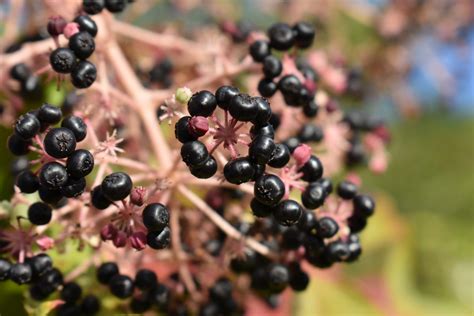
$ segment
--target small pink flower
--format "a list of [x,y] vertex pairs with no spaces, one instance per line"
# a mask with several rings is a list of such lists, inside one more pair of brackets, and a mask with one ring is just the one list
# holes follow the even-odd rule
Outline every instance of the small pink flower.
[[69,22],[71,23],[67,23],[63,30],[63,33],[67,39],[68,39],[74,35],[75,34],[79,32],[79,26],[78,24],[74,22]]
[[130,243],[133,248],[137,250],[143,250],[146,246],[146,234],[142,231],[136,231],[138,232],[134,232],[129,238]]
[[207,118],[200,116],[193,116],[189,122],[189,132],[190,132],[194,135],[200,137],[206,134],[209,129],[209,123],[207,119]]
[[109,223],[101,229],[100,235],[102,240],[105,241],[114,239],[117,233],[117,229],[116,228],[113,224]]
[[118,248],[125,247],[127,243],[127,237],[126,233],[122,231],[118,231],[114,238],[113,239],[113,244]]
[[45,251],[53,248],[55,243],[54,244],[54,239],[51,238],[46,236],[42,236],[44,237],[41,237],[36,240],[36,244],[39,246],[42,251]]
[[147,189],[143,187],[139,186],[141,187],[136,187],[132,189],[130,196],[130,202],[135,205],[140,206],[142,206],[144,203],[146,197],[147,191]]
[[310,159],[312,150],[311,151],[311,147],[305,144],[301,144],[294,150],[293,154],[293,158],[295,159],[298,166],[302,166],[303,165]]

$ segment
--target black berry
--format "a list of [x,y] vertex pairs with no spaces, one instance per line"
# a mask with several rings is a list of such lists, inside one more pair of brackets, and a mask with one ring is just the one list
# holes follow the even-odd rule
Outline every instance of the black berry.
[[294,34],[292,28],[288,25],[284,23],[276,23],[270,27],[267,33],[270,40],[270,46],[277,50],[284,51],[289,49],[293,46],[295,39]]
[[109,200],[113,201],[117,201],[125,199],[130,193],[133,185],[132,181],[129,175],[123,172],[115,172],[105,177],[101,184],[102,192]]
[[290,151],[286,145],[284,144],[276,144],[274,149],[268,162],[268,165],[274,168],[281,168],[283,167],[289,162],[290,158]]
[[23,63],[18,63],[20,64],[15,64],[10,70],[10,74],[11,78],[20,82],[24,82],[25,81],[30,77],[32,73],[29,67]]
[[94,295],[86,295],[83,299],[80,305],[81,311],[84,315],[93,315],[97,313],[100,309],[100,302],[98,298]]
[[39,175],[39,180],[41,185],[49,189],[58,189],[68,181],[68,175],[66,169],[64,166],[56,162],[49,162],[44,165],[40,170]]
[[302,192],[301,199],[304,206],[309,209],[315,209],[323,205],[324,202],[327,195],[325,190],[324,188],[320,183],[316,182],[313,182],[309,184],[308,185],[304,191]]
[[278,77],[281,73],[283,68],[282,65],[281,61],[276,57],[272,55],[269,55],[263,59],[263,72],[266,78],[273,78]]
[[16,120],[14,131],[15,129],[15,134],[22,138],[22,139],[27,140],[33,138],[39,131],[41,126],[40,122],[37,117],[32,114],[27,113],[27,114],[20,116],[17,121]]
[[28,218],[31,223],[35,225],[44,225],[49,223],[52,217],[52,210],[50,206],[42,202],[37,202],[33,204],[28,208]]
[[375,208],[375,203],[373,199],[369,196],[360,194],[361,195],[356,195],[354,199],[353,198],[354,213],[358,215],[358,216],[367,217],[373,215]]
[[74,303],[79,300],[82,294],[82,289],[78,284],[74,282],[72,282],[64,284],[63,288],[61,291],[60,295],[61,299],[68,303]]
[[87,14],[94,15],[100,13],[104,8],[104,0],[83,0],[82,8]]
[[50,58],[50,63],[52,67],[56,72],[65,74],[71,72],[76,65],[76,57],[74,53],[71,49],[65,48],[57,48],[51,53]]
[[270,216],[272,213],[272,207],[268,205],[264,204],[257,199],[255,198],[254,197],[251,201],[250,206],[253,214],[257,217],[263,218],[266,217]]
[[296,201],[292,200],[284,200],[275,207],[274,210],[273,215],[280,225],[287,226],[291,226],[297,224],[303,212],[302,207]]
[[158,281],[155,272],[152,271],[147,269],[141,269],[137,271],[135,278],[135,284],[139,289],[144,290],[149,290],[153,288],[157,285]]
[[322,238],[330,238],[334,236],[338,231],[339,227],[336,221],[330,217],[322,217],[318,222],[317,231],[317,235]]
[[217,106],[217,101],[215,96],[209,91],[204,90],[194,94],[188,101],[188,111],[191,116],[201,116],[208,117],[213,113]]
[[170,243],[171,235],[170,230],[167,226],[161,231],[156,231],[148,232],[147,237],[147,243],[151,248],[156,249],[163,249],[168,247]]
[[254,139],[250,145],[249,150],[249,155],[252,160],[258,164],[266,164],[270,159],[275,149],[275,144],[272,138],[265,136],[259,136]]
[[261,96],[266,97],[272,97],[275,93],[277,89],[277,84],[270,78],[263,78],[259,81],[257,89]]
[[20,190],[23,193],[33,193],[37,191],[39,187],[39,182],[38,178],[34,173],[29,170],[24,170],[26,171],[23,171],[17,176],[16,181],[16,185]]
[[261,40],[257,40],[250,45],[249,50],[250,54],[255,62],[262,62],[266,56],[267,57],[271,52],[270,47],[268,42]]
[[315,35],[315,28],[311,24],[304,22],[299,22],[293,26],[293,28],[295,36],[295,43],[297,47],[302,48],[308,48],[312,45]]
[[11,266],[12,266],[10,262],[4,259],[0,258],[0,281],[5,281],[9,279],[10,277],[10,272]]
[[83,140],[87,135],[87,126],[84,121],[80,117],[74,116],[67,116],[61,123],[61,127],[67,128],[73,132],[77,142],[79,142]]
[[69,48],[73,51],[77,58],[84,60],[91,56],[95,49],[95,42],[93,36],[87,32],[83,31],[77,33],[70,37],[69,42]]
[[66,128],[61,127],[59,128],[52,128],[46,135],[44,139],[44,148],[47,153],[51,156],[55,158],[65,158],[69,156],[74,152],[76,145],[76,139],[74,133],[70,130]]
[[217,171],[217,163],[215,159],[211,156],[209,156],[207,160],[201,165],[197,166],[191,166],[190,169],[191,174],[198,178],[205,179],[212,177]]
[[14,282],[21,285],[30,282],[30,281],[32,277],[32,270],[29,264],[25,263],[16,263],[11,266],[10,271],[10,279]]
[[66,164],[66,168],[68,172],[72,177],[79,178],[87,176],[93,170],[94,166],[94,158],[92,154],[88,150],[82,149],[78,149],[71,154],[68,158]]
[[129,297],[133,294],[134,286],[133,280],[129,277],[124,275],[121,275],[117,274],[110,279],[109,284],[110,290],[112,294],[119,298],[123,299]]
[[356,196],[357,192],[357,186],[353,183],[349,181],[342,181],[338,184],[337,189],[337,194],[343,199],[349,200],[352,199]]
[[181,156],[186,165],[191,166],[199,166],[205,163],[208,159],[209,155],[208,151],[206,147],[202,142],[198,141],[192,141],[184,144],[181,148]]
[[151,203],[144,208],[142,215],[144,225],[150,230],[161,230],[168,225],[169,219],[169,213],[167,208],[163,205],[159,203]]
[[230,102],[229,107],[229,111],[233,118],[238,119],[236,120],[247,122],[245,121],[250,121],[254,120],[258,113],[258,106],[254,98],[246,94],[240,94],[233,97]]
[[285,194],[285,186],[282,180],[278,176],[268,174],[270,175],[264,175],[257,179],[254,186],[254,192],[255,198],[264,204],[272,206],[278,204]]
[[89,16],[85,15],[78,15],[74,20],[74,22],[78,24],[81,32],[83,31],[87,32],[94,37],[97,35],[98,29],[98,28],[95,22]]
[[224,110],[228,109],[230,102],[232,98],[240,93],[238,89],[236,87],[230,86],[222,86],[216,90],[216,94],[215,94],[218,106]]
[[85,178],[78,178],[68,177],[68,181],[62,186],[60,190],[62,195],[65,197],[72,198],[80,196],[85,190],[86,186],[86,182]]
[[302,179],[305,181],[312,182],[317,180],[321,178],[323,173],[323,166],[321,162],[317,157],[313,156],[310,157],[310,158],[298,171],[303,173]]
[[119,269],[116,263],[112,262],[106,262],[102,264],[101,264],[97,270],[97,278],[100,283],[104,284],[108,284],[112,278],[113,277],[119,274]]
[[94,207],[100,210],[106,209],[110,206],[111,202],[104,194],[102,191],[102,187],[99,185],[92,190],[91,195],[91,202]]
[[81,61],[72,69],[71,76],[72,84],[79,89],[87,88],[93,84],[96,79],[97,75],[97,71],[95,65],[87,61]]
[[115,13],[122,12],[125,8],[126,4],[126,0],[105,0],[105,6],[109,12]]
[[254,175],[255,169],[253,165],[247,157],[240,157],[230,161],[225,165],[224,170],[224,176],[228,182],[235,184],[239,184],[250,181]]

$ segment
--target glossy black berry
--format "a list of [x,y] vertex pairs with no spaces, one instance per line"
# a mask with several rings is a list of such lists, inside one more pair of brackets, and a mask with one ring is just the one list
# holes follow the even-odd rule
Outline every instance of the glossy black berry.
[[253,215],[257,217],[262,218],[270,216],[272,213],[272,207],[268,205],[264,204],[255,198],[254,197],[251,201],[250,205]]
[[282,237],[282,247],[285,249],[298,249],[302,244],[304,240],[305,236],[304,232],[303,232],[296,227],[290,227],[284,231]]
[[15,64],[10,70],[10,74],[11,78],[20,82],[26,81],[31,75],[32,73],[30,69],[27,65],[23,63],[18,63],[20,64]]
[[85,190],[86,186],[86,182],[85,178],[78,178],[68,177],[68,181],[62,186],[60,190],[62,195],[65,197],[70,198],[74,198],[80,196]]
[[91,173],[94,167],[94,158],[92,154],[88,150],[82,149],[78,149],[73,152],[68,158],[66,164],[66,168],[69,174],[73,177],[77,178],[81,178],[86,176]]
[[351,215],[353,216],[349,217],[347,223],[352,233],[357,233],[361,231],[366,227],[367,223],[367,218],[362,217],[355,215]]
[[318,105],[313,101],[311,101],[303,105],[303,112],[306,117],[311,118],[316,117],[318,113],[319,109]]
[[191,174],[198,178],[202,179],[206,179],[212,177],[217,171],[217,163],[213,156],[209,156],[207,160],[201,165],[197,166],[191,166],[190,169]]
[[238,89],[236,87],[230,86],[220,86],[216,91],[215,98],[216,96],[217,103],[219,107],[225,110],[228,109],[230,102],[232,98],[240,93]]
[[190,130],[189,126],[189,122],[192,118],[189,116],[182,116],[177,122],[175,126],[175,137],[183,144],[187,142],[194,141],[198,139],[197,135],[194,135]]
[[147,269],[141,269],[137,271],[135,278],[135,284],[139,289],[144,290],[148,290],[153,288],[157,285],[158,281],[155,272],[152,271]]
[[285,194],[285,186],[282,180],[278,176],[269,174],[262,176],[255,181],[254,192],[255,198],[264,204],[272,206],[278,204]]
[[268,78],[263,78],[259,81],[257,89],[261,96],[266,97],[268,98],[273,96],[275,93],[277,89],[277,85],[272,79]]
[[356,241],[349,241],[347,245],[348,248],[350,253],[348,257],[343,260],[347,262],[352,262],[357,260],[361,254],[362,253],[362,249],[360,244],[358,240]]
[[293,26],[293,28],[295,36],[295,43],[297,47],[305,49],[305,48],[309,48],[312,44],[315,36],[315,30],[314,26],[306,22],[299,22]]
[[15,134],[25,140],[27,140],[33,138],[40,130],[41,125],[39,119],[38,121],[37,117],[31,114],[27,113],[27,114],[20,116],[17,121],[16,120],[14,131],[15,129]]
[[145,312],[150,309],[152,304],[151,302],[145,294],[144,294],[137,296],[133,297],[131,301],[130,302],[130,308],[133,313],[136,313],[141,314]]
[[50,63],[52,67],[56,72],[61,73],[65,73],[63,74],[69,73],[73,70],[76,65],[76,57],[74,53],[71,49],[65,48],[57,48],[51,53],[50,58]]
[[78,15],[73,21],[79,25],[79,29],[81,32],[83,31],[87,32],[94,37],[97,35],[98,29],[98,28],[94,20],[87,15]]
[[109,12],[116,13],[122,12],[125,8],[127,3],[126,0],[105,0],[105,6]]
[[39,187],[39,182],[38,178],[34,173],[29,170],[24,170],[26,171],[23,171],[17,176],[16,181],[16,185],[20,190],[23,193],[33,193],[37,191]]
[[84,121],[80,117],[76,116],[69,116],[65,118],[62,121],[60,126],[68,129],[72,131],[75,137],[77,142],[84,140],[87,135],[87,126]]
[[65,304],[61,304],[56,307],[55,310],[57,316],[80,316],[80,307],[72,303],[63,303]]
[[312,211],[304,211],[298,223],[298,228],[302,231],[308,234],[313,235],[315,234],[317,229],[318,223],[316,216]]
[[80,303],[81,312],[85,315],[93,315],[97,313],[100,309],[100,302],[98,298],[94,295],[86,295],[82,300],[81,305]]
[[333,186],[331,180],[328,178],[322,178],[316,181],[316,182],[321,185],[324,189],[326,194],[327,195],[331,194],[333,190]]
[[369,217],[369,216],[373,215],[375,208],[375,203],[373,199],[369,196],[367,195],[359,194],[354,197],[353,202],[354,210],[354,214],[364,217]]
[[249,52],[255,62],[261,62],[265,59],[264,58],[271,54],[271,50],[268,41],[258,40],[251,44],[249,48]]
[[38,281],[39,285],[40,283],[45,288],[46,292],[52,292],[58,288],[59,286],[63,284],[63,276],[61,272],[56,268],[52,268],[42,275]]
[[254,176],[250,179],[254,181],[256,180],[260,177],[264,175],[266,167],[266,165],[264,164],[260,164],[253,162],[252,162],[254,169]]
[[60,121],[62,117],[62,113],[60,108],[46,103],[44,103],[40,108],[38,112],[38,117],[39,121],[43,124],[52,125],[56,124]]
[[61,289],[60,295],[61,299],[68,303],[74,303],[79,300],[82,294],[82,289],[78,284],[74,282],[72,282],[64,284],[62,291]]
[[224,176],[227,181],[234,184],[239,184],[250,181],[254,175],[255,169],[248,157],[240,157],[230,161],[225,165],[224,170]]
[[100,13],[104,8],[104,0],[83,0],[82,8],[87,14],[94,15]]
[[76,139],[74,133],[67,128],[61,127],[59,128],[53,128],[49,130],[44,139],[44,148],[47,154],[55,158],[65,158],[71,155],[74,151],[76,147]]
[[348,248],[347,244],[339,240],[329,243],[327,246],[327,255],[330,260],[335,261],[342,261],[348,258],[350,255],[349,246]]
[[353,183],[349,181],[342,181],[338,184],[337,189],[337,193],[342,199],[346,199],[347,200],[352,199],[356,196],[357,192],[357,186]]
[[240,94],[233,97],[230,102],[228,110],[232,117],[240,121],[244,121],[245,122],[254,120],[258,113],[258,106],[254,98],[246,94]]
[[62,193],[61,193],[60,189],[50,189],[42,185],[39,186],[38,193],[40,198],[43,202],[51,204],[55,204],[59,202],[63,197]]
[[116,263],[112,262],[106,262],[101,264],[97,270],[97,275],[96,273],[97,279],[98,281],[103,284],[108,284],[112,278],[113,277],[119,274],[119,269]]
[[266,78],[273,78],[278,77],[281,73],[283,68],[282,65],[281,61],[276,57],[272,55],[269,55],[264,58],[263,63],[263,72]]
[[267,99],[262,97],[255,97],[254,99],[257,104],[258,110],[257,114],[255,118],[252,122],[260,126],[263,126],[267,124],[272,114],[271,108],[269,103]]
[[50,206],[42,202],[37,202],[29,206],[28,211],[28,218],[31,223],[35,225],[44,225],[49,223],[52,217],[52,210]]
[[286,266],[279,264],[274,264],[269,267],[268,272],[268,283],[270,288],[272,292],[274,292],[278,293],[282,291],[288,286],[289,280],[290,278],[288,269]]
[[329,217],[323,217],[318,221],[317,234],[318,236],[322,238],[329,238],[333,237],[337,233],[339,229],[339,225],[337,223],[333,218]]
[[168,247],[170,243],[171,235],[170,229],[166,226],[163,230],[159,231],[154,231],[148,232],[147,237],[147,245],[154,249],[163,249]]
[[288,145],[282,144],[276,144],[274,149],[268,162],[268,165],[274,168],[283,168],[289,161],[291,156],[290,151],[287,146]]
[[317,157],[313,156],[310,157],[310,158],[298,171],[303,173],[302,180],[306,181],[311,182],[315,181],[321,178],[323,174],[323,166],[321,162]]
[[243,256],[236,257],[231,260],[230,264],[231,270],[237,273],[248,272],[252,271],[257,265],[257,253],[249,248],[245,248]]
[[0,281],[5,281],[9,279],[10,275],[11,263],[5,259],[0,258]]
[[97,75],[97,71],[95,65],[90,62],[86,61],[80,61],[72,70],[71,75],[71,79],[72,83],[76,88],[81,89],[88,88],[93,84],[96,79]]
[[284,200],[277,205],[274,209],[273,215],[279,224],[285,226],[291,226],[297,224],[303,212],[302,207],[296,201],[292,200]]
[[293,101],[287,104],[289,105],[296,105],[297,102],[298,104],[300,91],[302,87],[300,80],[295,76],[293,75],[285,75],[280,79],[278,83],[278,87],[282,93],[285,98],[285,101]]
[[265,136],[259,136],[254,139],[250,145],[249,150],[249,156],[252,160],[258,164],[266,164],[270,159],[275,148],[275,144],[272,138]]
[[21,285],[30,282],[30,281],[32,277],[32,270],[29,264],[25,263],[16,263],[11,266],[10,271],[10,279],[14,282]]
[[43,253],[42,253],[30,258],[28,262],[32,269],[33,275],[35,277],[39,277],[43,275],[49,271],[52,268],[53,264],[52,260],[47,254]]
[[58,189],[66,183],[68,179],[67,169],[62,165],[56,162],[50,162],[45,164],[44,164],[39,173],[39,180],[41,185],[49,189]]
[[284,23],[276,23],[269,28],[267,33],[270,40],[270,46],[277,50],[284,51],[289,49],[293,46],[295,39],[294,34],[292,28],[288,25]]
[[265,124],[263,125],[253,125],[250,130],[251,138],[254,139],[257,137],[261,136],[268,137],[273,139],[275,135],[275,132],[273,126],[270,124]]
[[289,284],[292,289],[297,292],[303,291],[308,287],[310,280],[309,275],[305,272],[300,270],[298,271],[291,271]]
[[125,199],[130,193],[133,185],[132,181],[129,175],[123,172],[115,172],[105,177],[101,184],[102,192],[109,200],[113,201],[117,201]]
[[206,147],[202,142],[198,141],[192,141],[184,144],[181,148],[181,156],[186,165],[195,167],[200,166],[205,163],[209,159],[209,155],[208,151]]
[[84,60],[91,56],[95,49],[95,42],[93,36],[87,32],[83,31],[77,33],[70,37],[69,42],[69,48],[73,51],[77,58]]
[[168,225],[169,219],[169,213],[167,208],[163,204],[159,203],[151,203],[146,206],[143,211],[142,216],[144,225],[150,230],[161,230]]
[[203,90],[196,93],[189,99],[188,104],[188,111],[191,116],[201,116],[208,117],[213,113],[217,106],[217,101],[215,96],[211,92],[206,90]]
[[92,190],[91,195],[91,202],[94,207],[100,210],[106,209],[110,206],[111,202],[103,193],[102,191],[102,187],[99,185]]
[[133,294],[134,286],[133,280],[129,277],[124,275],[117,274],[110,279],[109,283],[109,287],[112,294],[119,298],[123,299],[129,297]]
[[299,140],[304,143],[313,142],[317,142],[321,141],[323,137],[323,133],[322,129],[318,126],[313,124],[306,124],[299,130],[298,135]]
[[309,209],[315,209],[323,205],[326,197],[327,195],[325,190],[323,186],[317,182],[313,182],[309,184],[308,185],[304,191],[302,192],[301,199],[304,206]]

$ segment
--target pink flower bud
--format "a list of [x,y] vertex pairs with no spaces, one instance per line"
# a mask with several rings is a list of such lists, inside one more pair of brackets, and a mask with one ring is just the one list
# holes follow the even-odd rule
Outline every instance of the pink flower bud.
[[310,94],[314,94],[316,90],[316,85],[313,80],[309,79],[305,79],[304,83],[304,87],[307,89]]
[[71,37],[75,34],[79,32],[79,26],[77,23],[73,22],[69,23],[67,23],[63,30],[63,35],[64,33],[65,37],[69,39]]
[[383,140],[383,142],[387,144],[388,143],[391,141],[391,136],[390,132],[385,125],[379,125],[372,133],[374,134]]
[[101,229],[100,234],[102,240],[105,241],[114,239],[117,233],[117,229],[116,228],[113,224],[109,223]]
[[337,102],[333,100],[329,100],[327,104],[326,105],[326,110],[330,113],[334,112],[338,110],[339,110],[339,106]]
[[36,244],[39,246],[42,251],[45,251],[50,249],[54,247],[54,240],[51,238],[46,236],[42,236],[44,237],[41,237],[36,240]]
[[305,144],[302,144],[297,147],[296,148],[293,153],[293,158],[295,159],[298,166],[302,166],[303,165],[310,159],[312,150],[311,151],[311,147]]
[[113,240],[113,244],[118,248],[125,247],[125,246],[127,243],[127,237],[126,233],[122,231],[118,231],[116,235],[114,236]]
[[47,26],[47,30],[49,34],[53,37],[56,37],[63,33],[63,31],[67,23],[67,22],[63,17],[59,16],[54,16],[49,19]]
[[362,181],[359,175],[355,173],[351,173],[346,176],[346,180],[353,183],[354,184],[358,187],[360,187],[362,185]]
[[136,231],[138,232],[134,232],[129,238],[129,242],[130,241],[132,247],[137,250],[143,250],[146,246],[146,234],[142,231]]
[[135,205],[140,206],[142,206],[143,205],[146,198],[147,190],[146,188],[139,186],[141,187],[136,187],[132,189],[130,196],[130,202]]
[[193,116],[189,122],[189,132],[194,135],[200,137],[206,134],[209,128],[209,124],[207,118],[200,116],[195,116],[194,118]]

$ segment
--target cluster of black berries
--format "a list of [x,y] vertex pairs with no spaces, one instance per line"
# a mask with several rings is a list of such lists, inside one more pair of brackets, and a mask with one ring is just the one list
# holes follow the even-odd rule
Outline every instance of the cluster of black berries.
[[170,230],[168,226],[169,220],[169,213],[167,207],[160,203],[151,203],[146,206],[143,210],[142,217],[143,223],[148,230],[147,237],[147,243],[151,248],[156,249],[163,249],[168,247],[170,243]]
[[125,10],[127,4],[132,2],[135,0],[83,0],[83,4],[82,7],[84,12],[91,15],[99,14],[105,7],[109,12],[114,13],[119,13]]
[[106,209],[115,201],[119,201],[123,200],[130,195],[133,185],[132,180],[128,174],[123,172],[114,172],[103,179],[102,183],[94,188],[91,193],[91,202],[94,207],[100,210]]
[[157,84],[163,88],[170,88],[173,83],[172,73],[173,69],[173,65],[170,59],[164,58],[153,66],[150,70],[148,74],[149,82],[152,84]]
[[[98,30],[96,23],[87,15],[79,15],[73,21],[79,25],[79,30],[69,38],[68,48],[62,47],[55,49],[50,56],[50,65],[57,73],[64,74],[70,74],[72,83],[76,88],[81,89],[91,86],[96,79],[97,75],[97,71],[95,65],[87,60],[95,50],[95,43],[94,38],[97,34]],[[52,37],[56,37],[64,32],[66,25],[64,19],[51,19],[48,25],[48,30]]]
[[304,113],[311,117],[317,114],[317,106],[314,102],[314,84],[317,80],[317,76],[313,69],[308,65],[302,62],[297,63],[298,68],[304,75],[307,82],[302,82],[295,76],[290,74],[281,77],[278,82],[274,80],[282,74],[283,68],[282,63],[279,58],[272,54],[272,49],[279,51],[286,51],[290,49],[294,46],[298,48],[303,49],[310,47],[313,42],[315,34],[315,30],[313,26],[305,22],[299,22],[292,27],[284,23],[278,23],[273,25],[268,29],[267,33],[269,40],[257,40],[251,44],[249,50],[250,54],[256,62],[262,63],[263,67],[264,78],[259,81],[258,90],[261,95],[265,97],[270,97],[280,90],[287,105],[295,107],[303,107]]
[[31,69],[25,63],[20,63],[13,66],[10,70],[10,77],[15,80],[19,82],[22,92],[27,93],[34,91],[39,87],[39,78],[32,73]]
[[168,287],[158,281],[156,274],[152,271],[147,269],[141,269],[136,272],[135,279],[119,273],[119,267],[113,262],[102,263],[97,270],[97,278],[99,282],[109,287],[111,293],[120,299],[126,299],[132,297],[129,306],[133,313],[143,313],[154,306],[161,310],[165,310],[168,304],[170,295]]
[[367,156],[365,147],[362,141],[362,137],[364,133],[372,133],[381,138],[384,143],[388,143],[390,140],[390,135],[388,130],[381,120],[364,114],[360,112],[353,111],[345,114],[343,121],[348,124],[348,125],[351,130],[350,147],[346,154],[346,164],[350,167],[365,164]]
[[65,303],[58,306],[58,315],[92,315],[98,312],[100,308],[100,303],[97,297],[93,295],[87,295],[83,297],[80,304],[76,305],[82,295],[82,289],[76,282],[64,283],[62,272],[53,266],[52,260],[47,254],[43,253],[32,257],[26,258],[24,263],[11,263],[5,259],[0,259],[0,281],[5,281],[10,280],[20,285],[25,284],[30,284],[29,292],[31,297],[35,300],[41,301],[45,300],[60,288],[60,297]]
[[232,39],[234,43],[240,43],[245,42],[248,38],[250,34],[254,29],[254,27],[250,22],[243,20],[242,20],[235,22],[236,23],[229,21],[224,22],[220,25],[221,31],[231,36]]
[[[29,152],[32,145],[32,138],[38,137],[35,140],[42,149],[40,162],[43,163],[40,169],[35,172],[27,169],[18,174],[16,184],[22,193],[32,193],[39,191],[40,198],[45,202],[51,204],[56,204],[63,198],[76,198],[84,192],[86,185],[85,177],[91,172],[94,166],[94,156],[86,149],[76,149],[76,144],[84,139],[87,134],[87,126],[81,118],[76,116],[69,116],[62,119],[62,112],[58,107],[45,103],[38,109],[20,116],[15,125],[14,132],[8,139],[8,148],[15,155],[25,155]],[[35,203],[30,207],[32,223],[44,224],[48,217],[50,218],[50,207],[41,203]],[[42,220],[35,222],[33,214],[42,214]],[[43,141],[38,136],[42,132],[46,132]],[[60,127],[49,127],[60,123]]]
[[297,136],[290,137],[283,142],[288,148],[292,154],[296,148],[302,144],[306,144],[317,143],[323,140],[324,134],[322,129],[318,125],[311,123],[307,123],[302,126],[296,135]]

